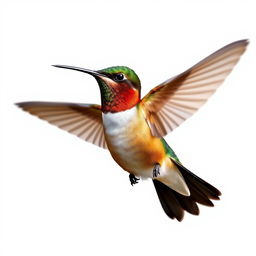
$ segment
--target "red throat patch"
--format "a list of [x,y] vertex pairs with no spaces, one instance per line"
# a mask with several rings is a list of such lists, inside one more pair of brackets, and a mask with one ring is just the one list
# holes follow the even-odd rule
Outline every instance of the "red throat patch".
[[130,85],[125,83],[120,83],[112,85],[112,90],[113,96],[111,100],[107,101],[102,104],[102,111],[106,113],[107,112],[111,112],[113,113],[123,111],[131,108],[137,104],[140,100],[140,92],[134,88]]

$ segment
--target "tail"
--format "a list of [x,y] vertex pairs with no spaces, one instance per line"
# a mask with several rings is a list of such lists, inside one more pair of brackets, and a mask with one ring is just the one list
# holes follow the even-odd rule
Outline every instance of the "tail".
[[166,214],[172,219],[176,218],[178,221],[182,221],[184,214],[184,210],[194,215],[199,215],[199,209],[197,203],[204,205],[213,207],[214,205],[210,199],[215,200],[219,200],[219,197],[222,193],[217,189],[188,170],[183,166],[179,163],[175,161],[176,165],[183,176],[188,187],[190,191],[190,196],[186,196],[182,195],[165,185],[159,181],[154,179],[153,182],[160,201],[163,208]]

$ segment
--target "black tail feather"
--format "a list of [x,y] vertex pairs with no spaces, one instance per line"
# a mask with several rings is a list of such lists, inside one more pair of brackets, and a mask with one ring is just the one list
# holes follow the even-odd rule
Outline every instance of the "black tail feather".
[[154,179],[153,182],[162,206],[165,212],[172,219],[176,218],[179,222],[183,219],[184,215],[184,210],[194,215],[199,215],[199,209],[197,203],[199,203],[208,206],[214,206],[210,199],[214,200],[218,200],[221,192],[210,184],[200,178],[188,170],[176,161],[175,163],[183,176],[185,180],[190,191],[190,196],[185,196],[180,194],[159,181]]

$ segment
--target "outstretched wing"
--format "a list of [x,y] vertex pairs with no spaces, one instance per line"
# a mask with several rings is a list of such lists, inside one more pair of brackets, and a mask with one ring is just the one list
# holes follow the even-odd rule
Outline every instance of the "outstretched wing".
[[164,82],[150,91],[142,100],[141,103],[146,113],[148,123],[154,136],[160,137],[164,136],[178,126],[200,108],[222,83],[238,61],[240,57],[244,52],[248,44],[248,40],[241,40],[232,43],[222,48],[201,61],[183,73]]
[[106,149],[107,147],[104,135],[102,120],[102,114],[100,105],[86,104],[63,103],[47,102],[24,102],[16,104],[24,110],[45,120],[54,125],[71,133],[76,135],[82,139],[92,143],[98,146]]

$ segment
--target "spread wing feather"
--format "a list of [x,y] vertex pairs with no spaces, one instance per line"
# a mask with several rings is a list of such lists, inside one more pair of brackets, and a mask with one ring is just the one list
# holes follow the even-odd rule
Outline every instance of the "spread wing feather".
[[171,78],[154,88],[142,99],[141,103],[146,113],[147,119],[153,135],[159,137],[164,136],[178,126],[195,112],[202,106],[221,84],[233,68],[238,61],[240,57],[244,52],[248,44],[248,40],[241,40],[230,44],[222,48],[201,61],[186,71],[175,77]]
[[82,139],[94,144],[100,147],[107,149],[104,133],[102,121],[102,114],[100,105],[86,104],[63,103],[49,102],[23,102],[21,103],[16,103],[19,107],[33,115],[37,116],[42,119],[47,121],[52,124],[73,134],[74,134]]

